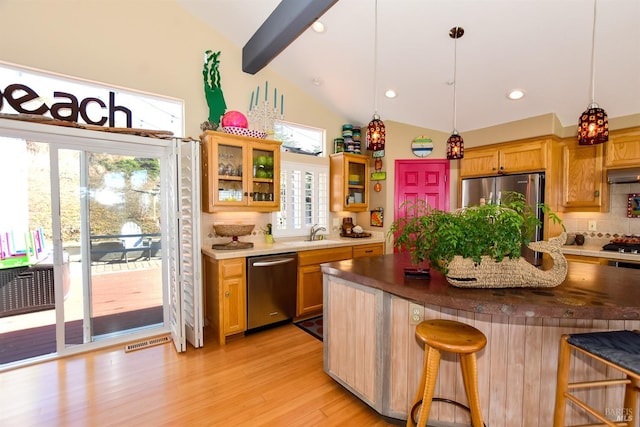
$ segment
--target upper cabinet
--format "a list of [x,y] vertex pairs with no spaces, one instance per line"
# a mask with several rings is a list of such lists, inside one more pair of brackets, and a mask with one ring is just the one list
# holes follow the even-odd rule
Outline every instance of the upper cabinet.
[[201,136],[202,186],[202,209],[206,212],[231,211],[252,211],[264,212],[280,210],[280,142],[259,139],[211,131],[207,131]]
[[609,142],[605,143],[606,149],[605,168],[612,168],[637,167],[640,163],[640,128],[634,128],[623,130],[610,132]]
[[347,153],[338,153],[330,155],[330,175],[331,211],[336,212],[342,211],[361,212],[368,210],[369,192],[369,158],[363,155]]
[[604,148],[603,144],[588,146],[580,146],[575,138],[568,138],[562,144],[562,211],[606,211],[607,207],[605,194],[607,188],[604,182],[603,167],[603,156]]
[[465,149],[464,157],[460,162],[460,178],[483,176],[488,176],[500,174],[507,174],[538,171],[545,170],[547,163],[548,139],[533,139],[526,140]]

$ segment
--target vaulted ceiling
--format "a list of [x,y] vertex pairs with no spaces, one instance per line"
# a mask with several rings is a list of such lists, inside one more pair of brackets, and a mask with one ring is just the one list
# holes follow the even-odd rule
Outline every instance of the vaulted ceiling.
[[[453,98],[454,42],[448,31],[455,26],[464,27],[465,34],[457,43],[457,129],[461,132],[554,112],[564,127],[577,124],[578,117],[591,102],[591,57],[594,3],[589,0],[378,0],[378,50],[374,53],[375,19],[375,0],[339,0],[320,18],[327,30],[319,35],[308,28],[268,65],[354,124],[367,124],[371,119],[375,106],[383,120],[391,120],[445,132],[453,130]],[[595,101],[606,110],[610,118],[640,113],[640,0],[598,0],[595,39]],[[276,7],[280,0],[176,0],[182,5],[242,48]],[[506,93],[517,88],[525,92],[524,98],[518,101],[509,100]],[[395,89],[398,97],[388,100],[383,94],[388,89]],[[374,97],[374,73],[377,83]]]

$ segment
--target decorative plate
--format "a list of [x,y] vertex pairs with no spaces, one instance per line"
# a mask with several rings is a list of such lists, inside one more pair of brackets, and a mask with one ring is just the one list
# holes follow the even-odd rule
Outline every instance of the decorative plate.
[[411,147],[413,154],[419,157],[425,157],[430,155],[433,149],[433,144],[431,138],[427,138],[423,136],[415,138],[412,142]]
[[256,138],[261,139],[265,139],[267,134],[263,132],[258,131],[239,127],[227,126],[221,128],[223,132],[231,134],[244,136]]

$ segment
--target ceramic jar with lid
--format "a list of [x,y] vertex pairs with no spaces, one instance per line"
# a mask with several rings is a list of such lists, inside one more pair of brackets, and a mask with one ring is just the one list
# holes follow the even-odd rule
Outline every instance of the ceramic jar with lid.
[[354,225],[353,226],[353,221],[351,217],[346,217],[344,218],[343,219],[342,230],[342,234],[345,235],[350,235],[352,232]]

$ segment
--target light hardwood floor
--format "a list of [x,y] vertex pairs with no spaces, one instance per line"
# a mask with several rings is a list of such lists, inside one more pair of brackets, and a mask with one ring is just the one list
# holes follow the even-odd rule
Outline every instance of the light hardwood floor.
[[319,426],[394,426],[340,386],[322,371],[322,343],[291,324],[229,341],[223,348],[205,339],[205,347],[197,350],[190,347],[186,353],[177,354],[171,344],[125,353],[122,346],[0,373],[0,424],[4,427],[25,426]]

